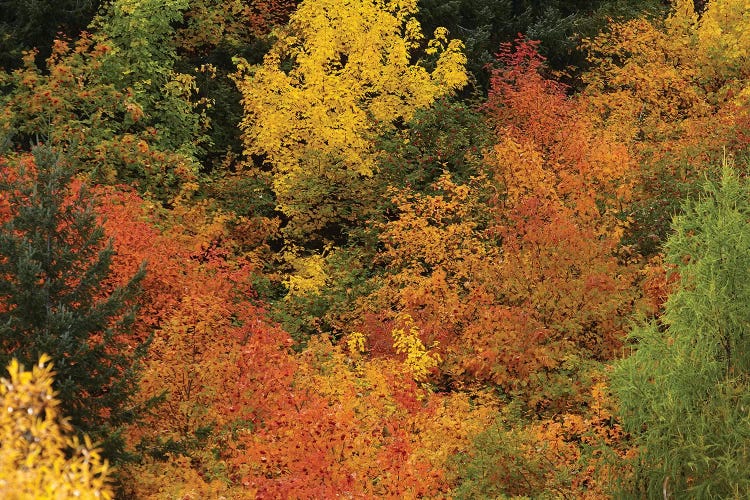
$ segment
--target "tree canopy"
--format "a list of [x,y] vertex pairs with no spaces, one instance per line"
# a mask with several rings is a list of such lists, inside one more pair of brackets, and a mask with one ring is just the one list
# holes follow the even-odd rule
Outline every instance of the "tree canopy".
[[13,412],[0,411],[0,492],[6,496],[31,489],[128,498],[655,498],[748,497],[747,275],[750,144],[750,21],[746,0],[447,0],[125,0],[58,2],[0,0],[0,360],[10,370],[0,384],[0,395]]

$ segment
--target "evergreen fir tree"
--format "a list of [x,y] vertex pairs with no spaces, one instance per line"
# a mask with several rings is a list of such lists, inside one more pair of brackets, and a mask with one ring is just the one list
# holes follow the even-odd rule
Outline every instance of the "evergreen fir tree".
[[101,441],[106,456],[116,460],[122,457],[123,445],[119,430],[138,415],[130,398],[137,388],[139,360],[144,356],[148,342],[132,345],[124,339],[134,319],[134,301],[140,290],[139,285],[145,274],[145,265],[141,267],[125,285],[106,293],[101,291],[110,271],[113,249],[106,241],[102,226],[98,224],[92,197],[85,187],[73,188],[73,171],[55,151],[45,145],[33,148],[33,161],[28,157],[15,158],[0,164],[0,363],[3,367],[14,357],[27,366],[32,366],[44,352],[53,358],[56,374],[55,386],[63,411],[77,430]]
[[620,399],[623,422],[640,446],[635,480],[630,493],[639,498],[750,498],[750,183],[725,166],[721,183],[708,182],[702,198],[686,203],[684,214],[673,219],[673,233],[666,246],[666,257],[680,275],[679,287],[668,299],[662,319],[633,329],[632,336],[637,343],[635,354],[617,364],[612,381],[613,390]]

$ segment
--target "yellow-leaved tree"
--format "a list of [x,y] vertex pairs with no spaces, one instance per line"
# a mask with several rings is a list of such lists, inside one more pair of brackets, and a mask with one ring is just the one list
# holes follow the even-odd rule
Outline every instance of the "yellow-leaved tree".
[[32,498],[46,500],[69,498],[96,499],[108,499],[113,497],[109,479],[108,465],[86,436],[84,443],[80,443],[77,437],[73,436],[71,426],[59,413],[59,402],[52,387],[54,374],[48,356],[43,355],[37,364],[29,372],[14,359],[8,366],[9,378],[0,378],[0,401],[2,405],[0,413],[0,497],[8,500]]
[[[277,33],[278,39],[259,67],[249,67],[245,61],[239,61],[236,82],[243,95],[244,117],[242,124],[245,154],[270,166],[277,207],[289,220],[284,230],[287,239],[308,244],[338,242],[349,227],[367,218],[377,170],[373,144],[375,137],[401,120],[408,120],[417,109],[427,106],[437,98],[461,88],[467,83],[461,41],[448,39],[446,30],[439,27],[427,42],[416,19],[417,0],[303,0],[285,28]],[[423,49],[424,60],[415,60],[416,49]]]

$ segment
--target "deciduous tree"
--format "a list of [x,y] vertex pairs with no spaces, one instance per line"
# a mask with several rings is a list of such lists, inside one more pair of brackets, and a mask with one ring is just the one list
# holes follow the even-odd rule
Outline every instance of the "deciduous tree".
[[642,251],[653,254],[666,238],[673,213],[680,210],[680,200],[699,192],[699,181],[708,172],[718,177],[718,166],[725,151],[737,153],[748,147],[748,94],[746,88],[750,67],[747,51],[747,7],[740,0],[718,0],[707,3],[701,15],[697,15],[692,0],[675,1],[669,16],[663,20],[636,19],[625,23],[614,23],[600,35],[584,42],[592,68],[584,75],[586,100],[591,107],[593,120],[606,124],[641,162],[629,237]]
[[411,52],[425,41],[416,18],[416,1],[358,1],[343,4],[334,0],[307,1],[301,3],[260,67],[251,67],[241,62],[237,83],[242,93],[246,113],[242,123],[246,156],[261,158],[274,173],[273,184],[278,208],[288,219],[284,232],[298,244],[311,246],[335,240],[336,234],[345,234],[347,226],[359,224],[367,218],[371,190],[368,185],[378,173],[373,144],[376,134],[392,127],[400,120],[408,120],[416,109],[428,106],[434,99],[462,87],[466,82],[460,41],[447,39],[446,30],[437,30],[427,49],[436,59],[432,72],[411,59]]
[[[145,104],[129,86],[135,78],[129,73],[130,80],[121,74],[127,69],[109,55],[113,48],[104,36],[95,41],[90,35],[83,35],[74,44],[57,40],[45,66],[37,65],[33,53],[27,54],[22,67],[10,74],[0,73],[0,81],[8,90],[0,99],[0,142],[25,151],[36,141],[42,141],[66,153],[74,167],[90,173],[95,181],[108,183],[123,182],[137,185],[142,192],[148,192],[157,199],[169,201],[192,194],[197,188],[197,166],[191,156],[191,147],[177,151],[168,148],[179,148],[181,143],[160,134],[160,118],[153,116],[147,119],[144,113]],[[166,113],[184,113],[191,106],[184,103]],[[182,139],[186,139],[184,126],[175,129]],[[159,65],[158,72],[164,77],[165,68]],[[142,78],[147,79],[154,75],[141,73]]]
[[4,410],[0,415],[0,495],[9,500],[19,500],[30,498],[49,500],[67,497],[74,497],[89,500],[114,498],[110,482],[111,476],[107,461],[102,458],[88,436],[83,436],[82,441],[71,433],[72,427],[60,410],[61,403],[53,387],[54,372],[48,356],[42,355],[29,371],[14,358],[8,365],[8,378],[0,378],[0,401]]

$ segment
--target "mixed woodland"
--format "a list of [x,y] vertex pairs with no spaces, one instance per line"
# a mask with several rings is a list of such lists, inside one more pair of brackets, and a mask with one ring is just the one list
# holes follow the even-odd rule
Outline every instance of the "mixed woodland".
[[494,498],[749,498],[750,483],[750,2],[743,0],[303,0],[0,0],[0,438],[0,497],[9,499]]

